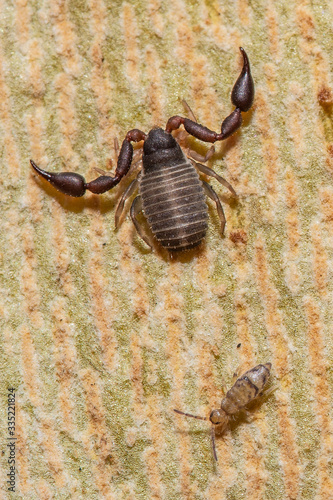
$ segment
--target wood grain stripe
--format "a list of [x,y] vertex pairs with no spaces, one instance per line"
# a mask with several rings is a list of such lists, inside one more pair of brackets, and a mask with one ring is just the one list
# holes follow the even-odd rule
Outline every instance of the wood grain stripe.
[[[278,376],[280,377],[288,373],[289,366],[288,355],[289,349],[287,340],[278,306],[278,294],[271,280],[267,258],[267,252],[262,237],[258,236],[255,246],[255,261],[256,277],[262,301],[265,311],[265,320],[266,326],[269,336],[268,341],[272,351],[272,363]],[[287,394],[279,394],[278,405],[278,423],[280,430],[280,442],[279,453],[281,454],[283,471],[284,471],[286,494],[292,498],[296,498],[299,490],[299,480],[300,476],[299,465],[298,450],[296,444],[296,436],[294,426],[291,419],[289,407],[290,405]]]
[[320,441],[321,445],[317,459],[318,461],[317,472],[319,484],[317,493],[319,498],[329,498],[333,490],[333,481],[329,469],[330,462],[333,443],[333,428],[330,416],[331,407],[330,402],[331,397],[328,385],[328,379],[327,375],[328,363],[326,358],[325,347],[326,342],[323,330],[324,328],[321,318],[320,310],[316,301],[311,296],[304,296],[304,306],[307,322],[307,337],[310,359],[310,367],[312,375],[313,391],[314,396],[313,403],[320,432]]

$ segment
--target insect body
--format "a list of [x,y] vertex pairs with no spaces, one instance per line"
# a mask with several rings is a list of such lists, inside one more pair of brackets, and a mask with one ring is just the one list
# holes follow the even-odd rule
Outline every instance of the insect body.
[[[144,145],[143,172],[139,185],[140,198],[136,198],[139,204],[138,210],[143,209],[149,225],[155,237],[162,245],[170,250],[181,250],[196,246],[204,238],[207,228],[207,206],[205,202],[204,186],[200,180],[197,172],[191,162],[187,160],[179,145],[172,136],[161,129],[154,129],[149,133]],[[166,142],[164,148],[148,154],[146,152],[154,148],[154,143]],[[136,225],[135,212],[133,219]],[[140,226],[137,230],[140,234]]]
[[241,73],[234,86],[231,97],[236,109],[222,122],[221,133],[214,132],[192,120],[175,115],[167,121],[166,129],[154,128],[147,134],[137,129],[128,132],[122,144],[118,158],[114,177],[103,175],[88,183],[80,174],[68,172],[52,173],[41,170],[31,159],[31,164],[35,171],[60,191],[70,196],[81,197],[88,190],[96,194],[102,194],[117,185],[130,169],[133,157],[133,149],[132,142],[143,142],[142,171],[123,193],[116,211],[115,220],[117,227],[126,201],[138,189],[140,194],[135,198],[131,207],[131,217],[140,236],[148,245],[152,246],[151,238],[145,233],[136,216],[143,211],[152,232],[164,248],[174,251],[184,250],[197,246],[206,235],[208,213],[205,201],[205,194],[215,202],[221,222],[222,234],[225,226],[225,217],[221,203],[217,195],[208,183],[200,180],[197,171],[215,178],[235,195],[236,193],[228,182],[206,166],[186,158],[180,146],[172,135],[172,131],[177,130],[182,124],[187,133],[203,141],[211,143],[226,139],[239,128],[242,122],[241,112],[247,111],[252,105],[254,94],[254,87],[248,58],[244,50],[240,48],[243,58],[243,67]]
[[[209,419],[212,424],[211,433],[214,456],[215,460],[217,460],[215,441],[215,433],[214,426],[220,426],[222,432],[225,430],[231,417],[240,411],[246,408],[247,405],[258,397],[262,395],[264,388],[267,383],[270,376],[271,363],[267,363],[265,364],[260,364],[249,370],[240,377],[226,394],[221,403],[221,408],[213,410],[210,414]],[[207,420],[207,418],[193,415],[174,409],[175,412],[186,416],[203,420]]]

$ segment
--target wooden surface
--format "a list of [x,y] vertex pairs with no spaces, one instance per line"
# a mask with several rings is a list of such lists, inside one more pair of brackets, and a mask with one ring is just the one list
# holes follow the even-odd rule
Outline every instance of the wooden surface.
[[[332,127],[333,3],[328,1],[228,1],[141,0],[130,2],[93,0],[0,1],[0,41],[1,295],[0,431],[3,454],[0,463],[0,499],[225,499],[231,500],[333,499],[332,463],[333,317],[332,275],[333,243],[333,131]],[[242,65],[238,47],[243,46],[249,55],[256,87],[255,103],[239,132],[219,145],[209,165],[232,184],[239,196],[237,201],[213,179],[211,184],[222,198],[227,220],[225,236],[220,237],[218,217],[210,201],[209,233],[202,248],[173,259],[156,247],[152,254],[139,239],[128,216],[117,233],[114,228],[115,205],[130,178],[106,195],[69,199],[33,175],[28,159],[49,170],[77,171],[90,180],[96,177],[95,167],[114,169],[113,138],[123,139],[128,129],[164,126],[169,116],[185,113],[181,100],[185,98],[201,123],[218,131],[223,118],[231,112],[230,91]],[[223,384],[230,387],[233,372],[253,367],[260,362],[272,362],[274,393],[251,409],[255,418],[250,424],[241,416],[217,442],[218,465],[213,461],[208,424],[176,415],[173,408],[205,416],[220,405]],[[16,387],[17,482],[15,494],[7,493],[7,389]],[[203,154],[209,147],[193,140],[190,146]]]

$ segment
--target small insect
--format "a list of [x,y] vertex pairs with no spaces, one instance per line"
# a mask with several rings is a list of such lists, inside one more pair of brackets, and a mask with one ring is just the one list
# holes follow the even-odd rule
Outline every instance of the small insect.
[[[221,224],[222,235],[225,227],[225,216],[219,197],[207,182],[200,180],[197,171],[215,178],[235,195],[235,191],[229,183],[205,165],[195,162],[193,158],[187,158],[172,133],[183,125],[187,133],[204,142],[212,143],[226,139],[240,127],[242,122],[242,112],[248,111],[252,105],[254,97],[254,86],[248,58],[244,49],[240,48],[243,59],[243,68],[232,90],[231,99],[236,109],[222,122],[221,133],[217,133],[191,119],[175,115],[169,119],[164,130],[160,128],[154,128],[147,134],[137,129],[130,130],[123,141],[117,161],[117,165],[114,177],[104,174],[92,181],[87,183],[82,175],[71,172],[51,173],[41,169],[30,159],[30,163],[37,173],[61,192],[73,197],[82,197],[87,190],[99,195],[115,187],[129,171],[133,160],[133,143],[143,142],[142,164],[143,168],[122,194],[115,215],[115,225],[118,227],[126,200],[138,190],[139,194],[133,201],[130,211],[131,218],[140,237],[152,248],[152,237],[147,234],[137,219],[138,213],[143,212],[152,233],[164,248],[170,251],[180,251],[189,249],[199,245],[206,235],[207,228],[208,208],[205,201],[205,194],[215,202]],[[212,154],[208,154],[200,160],[207,161]]]
[[[238,412],[245,409],[248,404],[263,394],[263,390],[270,376],[271,362],[264,364],[259,364],[245,373],[240,377],[226,394],[221,403],[221,409],[215,409],[210,414],[209,419],[212,424],[211,431],[212,447],[215,460],[217,460],[215,441],[215,426],[220,426],[221,432],[225,430],[230,419]],[[202,420],[207,420],[207,418],[190,414],[174,409],[175,413]]]

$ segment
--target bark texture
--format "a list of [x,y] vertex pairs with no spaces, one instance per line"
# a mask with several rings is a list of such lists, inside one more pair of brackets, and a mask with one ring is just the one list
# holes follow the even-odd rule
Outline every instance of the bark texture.
[[[183,499],[236,500],[327,499],[332,497],[333,285],[333,86],[333,5],[329,0],[234,1],[174,0],[79,0],[19,1],[0,0],[0,239],[0,396],[0,428],[3,451],[0,462],[0,497],[20,499]],[[30,171],[29,158],[48,171],[76,171],[90,180],[96,177],[95,167],[115,171],[114,138],[122,140],[133,127],[147,132],[154,126],[165,126],[169,116],[186,113],[181,102],[185,98],[201,124],[219,132],[222,121],[233,109],[229,95],[241,67],[240,45],[250,57],[256,92],[253,109],[245,114],[242,129],[219,145],[208,165],[232,184],[239,196],[237,201],[215,180],[208,181],[222,198],[227,221],[224,238],[219,235],[219,219],[211,202],[208,234],[204,246],[171,259],[163,250],[148,251],[128,218],[114,231],[114,207],[133,174],[108,194],[71,199],[59,193]],[[232,375],[270,361],[277,390],[252,410],[256,418],[249,424],[243,417],[233,422],[223,438],[217,438],[218,465],[213,460],[208,423],[175,415],[173,408],[205,416],[221,404],[223,385],[231,386]],[[7,388],[16,388],[16,493],[7,492]],[[190,148],[204,155],[210,146],[190,139]]]

